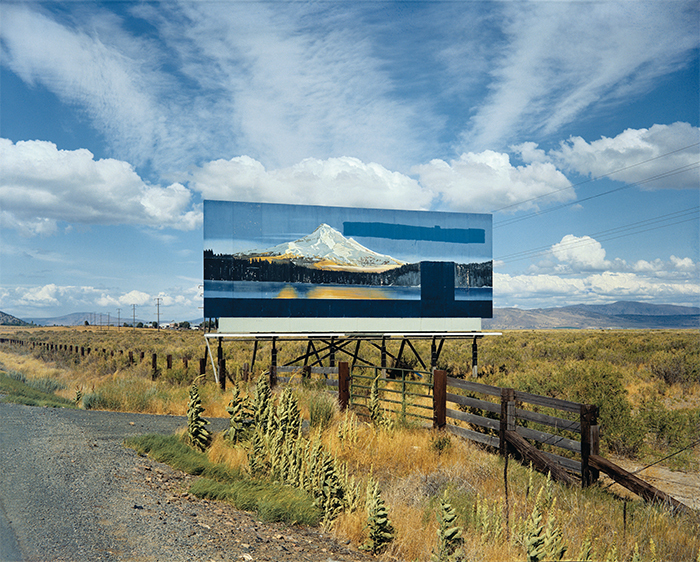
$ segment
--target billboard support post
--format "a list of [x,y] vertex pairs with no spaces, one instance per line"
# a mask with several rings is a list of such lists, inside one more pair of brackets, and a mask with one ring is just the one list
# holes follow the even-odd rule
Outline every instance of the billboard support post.
[[340,405],[341,410],[345,410],[348,406],[350,399],[350,378],[349,366],[347,362],[339,362],[338,369],[339,407]]
[[270,385],[271,389],[275,387],[277,383],[277,351],[276,344],[277,338],[273,336],[272,340],[271,355],[271,363],[269,371]]

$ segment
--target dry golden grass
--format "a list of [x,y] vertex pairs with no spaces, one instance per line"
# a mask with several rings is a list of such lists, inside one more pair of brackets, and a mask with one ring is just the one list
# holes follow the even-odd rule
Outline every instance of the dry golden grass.
[[223,438],[222,434],[215,434],[210,447],[207,452],[209,459],[215,463],[222,463],[232,467],[245,469],[248,461],[246,451],[243,447],[237,446],[233,446]]

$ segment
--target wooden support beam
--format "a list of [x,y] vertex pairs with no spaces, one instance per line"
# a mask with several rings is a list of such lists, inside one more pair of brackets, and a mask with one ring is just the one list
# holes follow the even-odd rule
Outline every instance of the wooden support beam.
[[692,511],[689,507],[679,501],[608,460],[596,454],[591,454],[588,458],[589,466],[605,473],[618,483],[641,497],[646,501],[651,503],[656,502],[665,504],[673,508],[675,512],[691,513]]
[[551,460],[540,451],[531,445],[528,441],[512,430],[505,430],[505,437],[506,441],[515,448],[525,461],[532,462],[533,466],[539,471],[545,473],[549,472],[554,480],[573,486],[574,482],[573,478],[560,466]]

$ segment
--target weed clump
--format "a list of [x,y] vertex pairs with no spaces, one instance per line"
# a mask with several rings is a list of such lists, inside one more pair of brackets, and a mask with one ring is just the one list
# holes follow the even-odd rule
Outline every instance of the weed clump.
[[188,427],[187,429],[188,443],[200,451],[204,451],[209,445],[211,441],[212,435],[205,427],[210,423],[200,416],[205,411],[202,405],[198,387],[195,380],[190,387],[189,396],[189,400],[187,408]]

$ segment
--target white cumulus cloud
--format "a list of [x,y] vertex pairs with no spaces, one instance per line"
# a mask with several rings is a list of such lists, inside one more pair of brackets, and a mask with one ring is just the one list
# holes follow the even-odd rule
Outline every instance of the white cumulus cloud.
[[678,122],[670,125],[656,124],[647,129],[628,129],[613,138],[604,137],[590,143],[578,136],[561,143],[560,149],[550,151],[548,155],[551,160],[564,168],[595,177],[610,174],[610,178],[632,184],[639,183],[642,188],[692,188],[697,189],[700,184],[700,174],[698,167],[700,152],[700,128],[694,127],[687,123]]
[[412,171],[417,173],[422,185],[439,196],[442,202],[452,209],[475,212],[487,212],[520,203],[518,210],[538,207],[531,199],[548,196],[538,201],[568,201],[575,198],[575,193],[568,179],[550,163],[534,162],[525,166],[515,166],[511,164],[508,154],[488,150],[478,153],[464,153],[458,159],[447,162],[436,158],[427,164],[415,166]]
[[587,270],[594,269],[604,269],[611,267],[611,262],[605,259],[606,255],[606,251],[599,242],[588,236],[577,237],[570,234],[564,236],[560,242],[552,246],[551,252],[556,259],[574,268]]
[[696,306],[700,305],[700,283],[696,280],[665,280],[631,272],[606,271],[574,277],[562,277],[551,274],[525,275],[513,275],[494,272],[494,305],[498,307],[509,307],[517,303],[525,308],[544,308],[568,305],[574,303],[590,304],[620,300],[644,301],[661,303],[666,302],[679,305]]
[[420,209],[429,207],[434,194],[428,189],[423,188],[416,180],[397,172],[393,172],[376,163],[365,163],[356,158],[344,157],[321,160],[311,158],[305,159],[293,166],[275,170],[268,170],[259,162],[247,156],[225,160],[218,160],[207,163],[194,171],[191,176],[190,186],[201,193],[203,198],[284,203],[337,205],[364,207]]
[[2,207],[2,224],[30,234],[54,233],[57,221],[88,224],[139,224],[154,227],[167,227],[190,230],[201,224],[201,211],[191,205],[191,192],[179,183],[164,187],[145,184],[129,163],[113,159],[95,160],[92,153],[87,150],[59,150],[54,143],[43,141],[20,141],[15,144],[7,139],[0,139],[0,203]]

